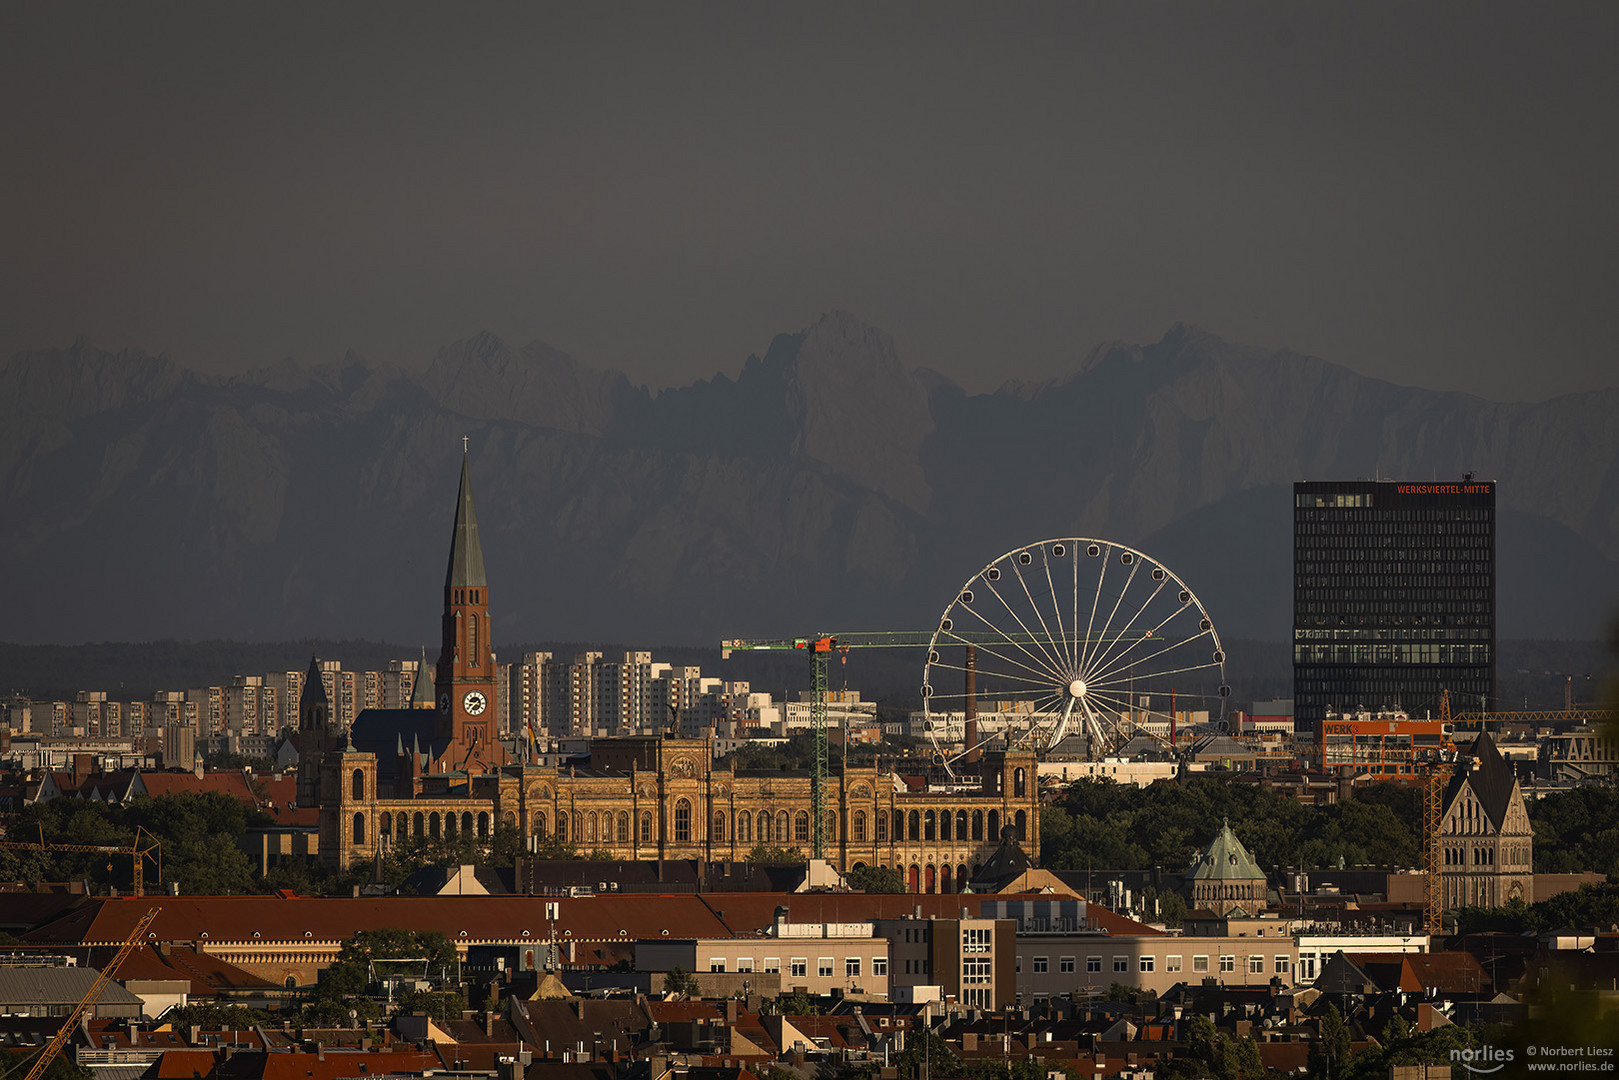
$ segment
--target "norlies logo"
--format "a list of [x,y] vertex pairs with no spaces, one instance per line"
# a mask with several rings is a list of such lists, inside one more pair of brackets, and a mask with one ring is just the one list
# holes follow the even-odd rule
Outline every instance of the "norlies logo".
[[1490,1074],[1498,1072],[1514,1059],[1514,1050],[1486,1046],[1481,1048],[1455,1049],[1450,1051],[1450,1060],[1476,1074]]

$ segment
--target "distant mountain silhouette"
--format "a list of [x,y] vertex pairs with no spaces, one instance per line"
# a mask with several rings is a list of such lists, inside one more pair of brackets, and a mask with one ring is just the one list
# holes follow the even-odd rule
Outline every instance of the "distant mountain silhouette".
[[1291,482],[1298,479],[1477,475],[1500,481],[1502,636],[1595,638],[1619,592],[1619,391],[1603,391],[1520,405],[1396,386],[1312,357],[1235,345],[1182,325],[1154,344],[1100,346],[1063,379],[971,395],[935,372],[906,370],[891,337],[839,311],[748,359],[741,372],[655,393],[537,343],[515,349],[489,333],[442,348],[421,375],[354,357],[309,369],[288,363],[228,379],[202,375],[162,358],[73,347],[19,354],[0,369],[0,545],[11,601],[4,637],[14,641],[339,638],[435,641],[462,436],[468,434],[498,642],[548,639],[712,643],[720,637],[930,626],[961,583],[1001,552],[1054,535],[1114,538],[1152,553],[1192,584],[1228,638],[1285,639],[1291,598]]

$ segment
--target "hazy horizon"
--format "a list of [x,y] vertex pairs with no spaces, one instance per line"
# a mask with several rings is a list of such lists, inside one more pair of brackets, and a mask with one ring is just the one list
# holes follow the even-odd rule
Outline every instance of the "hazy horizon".
[[934,368],[970,390],[1063,374],[1101,341],[1148,343],[1181,321],[1236,342],[1315,355],[1374,378],[1504,400],[1532,400],[1615,384],[1614,333],[1618,68],[1607,54],[1619,25],[1614,6],[1449,4],[1336,7],[1162,5],[862,8],[799,4],[446,9],[412,4],[17,8],[0,43],[8,243],[0,356],[88,339],[113,352],[128,346],[215,372],[338,360],[348,348],[370,360],[419,367],[435,348],[486,329],[517,345],[535,340],[658,389],[737,370],[745,357],[839,307],[893,333],[907,367]]

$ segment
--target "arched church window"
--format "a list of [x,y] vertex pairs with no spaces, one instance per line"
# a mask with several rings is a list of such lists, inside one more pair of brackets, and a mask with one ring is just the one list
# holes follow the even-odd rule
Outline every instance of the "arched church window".
[[352,776],[352,798],[355,800],[360,800],[364,798],[364,793],[365,783],[363,770],[359,769],[354,769]]

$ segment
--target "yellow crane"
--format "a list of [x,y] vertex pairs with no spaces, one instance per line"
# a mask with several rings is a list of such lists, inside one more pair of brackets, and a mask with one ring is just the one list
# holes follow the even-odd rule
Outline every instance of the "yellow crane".
[[88,845],[46,842],[41,824],[39,841],[0,841],[0,847],[43,852],[59,851],[66,852],[120,854],[129,855],[133,857],[133,887],[135,897],[144,897],[144,865],[147,858],[153,858],[161,873],[160,850],[160,840],[137,825],[135,839],[129,846],[113,845]]
[[152,907],[141,919],[110,962],[103,967],[91,989],[76,1005],[52,1040],[44,1048],[25,1080],[38,1080],[61,1050],[79,1023],[82,1016],[92,1005],[111,981],[117,970],[135,947],[161,911],[160,907]]

